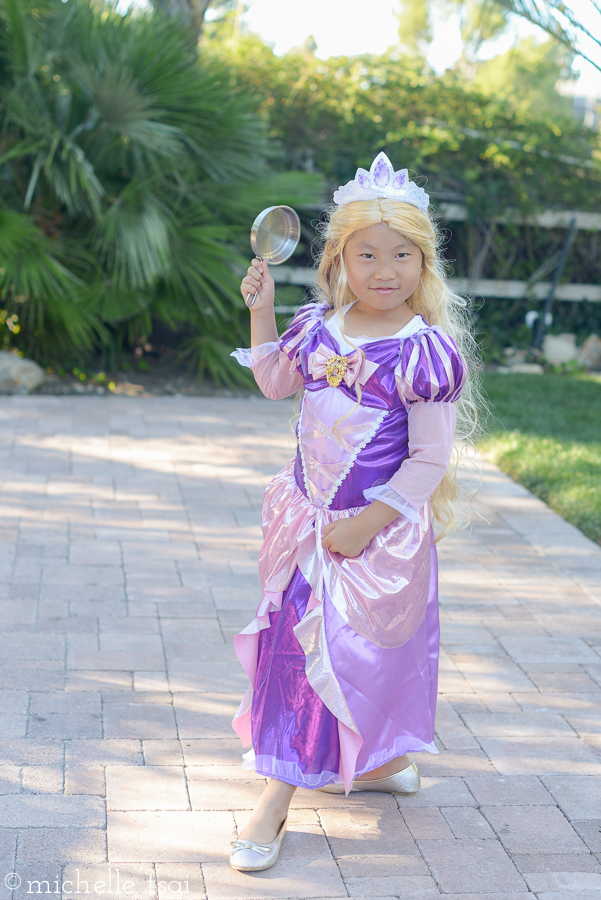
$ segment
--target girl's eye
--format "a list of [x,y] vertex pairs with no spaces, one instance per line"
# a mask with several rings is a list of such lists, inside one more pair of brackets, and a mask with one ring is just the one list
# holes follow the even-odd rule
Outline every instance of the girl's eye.
[[372,259],[374,258],[373,254],[369,253],[364,253],[360,255],[364,258],[368,258]]
[[409,256],[409,254],[405,252],[401,253],[399,253],[398,252],[397,257],[401,258],[405,258]]

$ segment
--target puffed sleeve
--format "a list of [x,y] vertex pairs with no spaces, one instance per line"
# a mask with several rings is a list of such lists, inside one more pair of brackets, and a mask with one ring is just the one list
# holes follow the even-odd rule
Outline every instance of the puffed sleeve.
[[298,354],[303,341],[309,330],[317,325],[321,307],[314,304],[301,308],[296,314],[291,324],[277,342],[268,342],[249,349],[237,349],[231,355],[243,366],[250,368],[261,392],[270,399],[282,399],[295,393],[303,387],[303,378],[298,362]]
[[437,327],[432,327],[415,334],[405,340],[402,345],[399,362],[394,372],[400,397],[406,406],[422,400],[437,402],[443,401],[452,402],[458,399],[467,378],[467,369],[454,341],[450,336]]
[[456,410],[454,402],[459,398],[467,378],[467,369],[453,339],[438,328],[430,328],[407,339],[402,346],[399,363],[395,372],[399,395],[408,409],[408,457],[387,484],[370,489],[369,500],[379,499],[391,506],[410,521],[415,521],[418,513],[440,483],[447,469],[452,451],[456,422]]

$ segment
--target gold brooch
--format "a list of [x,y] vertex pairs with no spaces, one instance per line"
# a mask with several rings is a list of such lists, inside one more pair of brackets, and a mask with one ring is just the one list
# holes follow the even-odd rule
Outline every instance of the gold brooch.
[[338,387],[342,381],[347,371],[348,365],[348,359],[344,356],[334,355],[327,360],[326,365],[326,376],[328,384],[333,387]]

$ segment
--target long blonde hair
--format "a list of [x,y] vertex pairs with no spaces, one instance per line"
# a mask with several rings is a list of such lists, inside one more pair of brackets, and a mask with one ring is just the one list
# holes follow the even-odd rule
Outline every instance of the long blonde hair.
[[432,511],[436,526],[437,540],[467,525],[471,519],[471,501],[475,490],[458,481],[458,465],[466,458],[473,458],[474,442],[482,434],[481,415],[487,408],[481,389],[482,364],[477,342],[474,338],[468,300],[452,291],[445,274],[445,264],[441,254],[441,236],[434,220],[416,207],[403,202],[385,199],[355,201],[332,210],[320,230],[324,245],[319,261],[315,299],[335,308],[342,324],[342,309],[357,299],[349,288],[343,255],[346,243],[355,232],[383,222],[420,248],[423,255],[423,268],[417,288],[407,300],[408,305],[431,326],[438,326],[455,340],[468,371],[467,382],[457,404],[457,444],[444,478],[432,496]]

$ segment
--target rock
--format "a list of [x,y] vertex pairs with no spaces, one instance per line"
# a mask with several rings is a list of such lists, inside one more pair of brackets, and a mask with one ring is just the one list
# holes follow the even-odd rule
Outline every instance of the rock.
[[546,335],[543,342],[543,354],[548,363],[552,365],[561,365],[577,358],[578,353],[575,334],[569,333],[564,333],[557,335]]
[[508,360],[507,365],[512,366],[515,364],[520,364],[526,361],[527,350],[523,349],[519,349],[512,347],[507,347],[502,351]]
[[579,351],[576,358],[578,363],[588,370],[593,371],[601,370],[601,338],[595,334],[591,334],[584,342]]
[[45,379],[44,371],[38,364],[31,360],[19,357],[17,354],[4,351],[0,351],[0,394],[28,394],[40,385]]
[[519,364],[513,365],[509,368],[508,372],[512,374],[544,374],[544,369],[540,364],[536,363],[517,363]]

